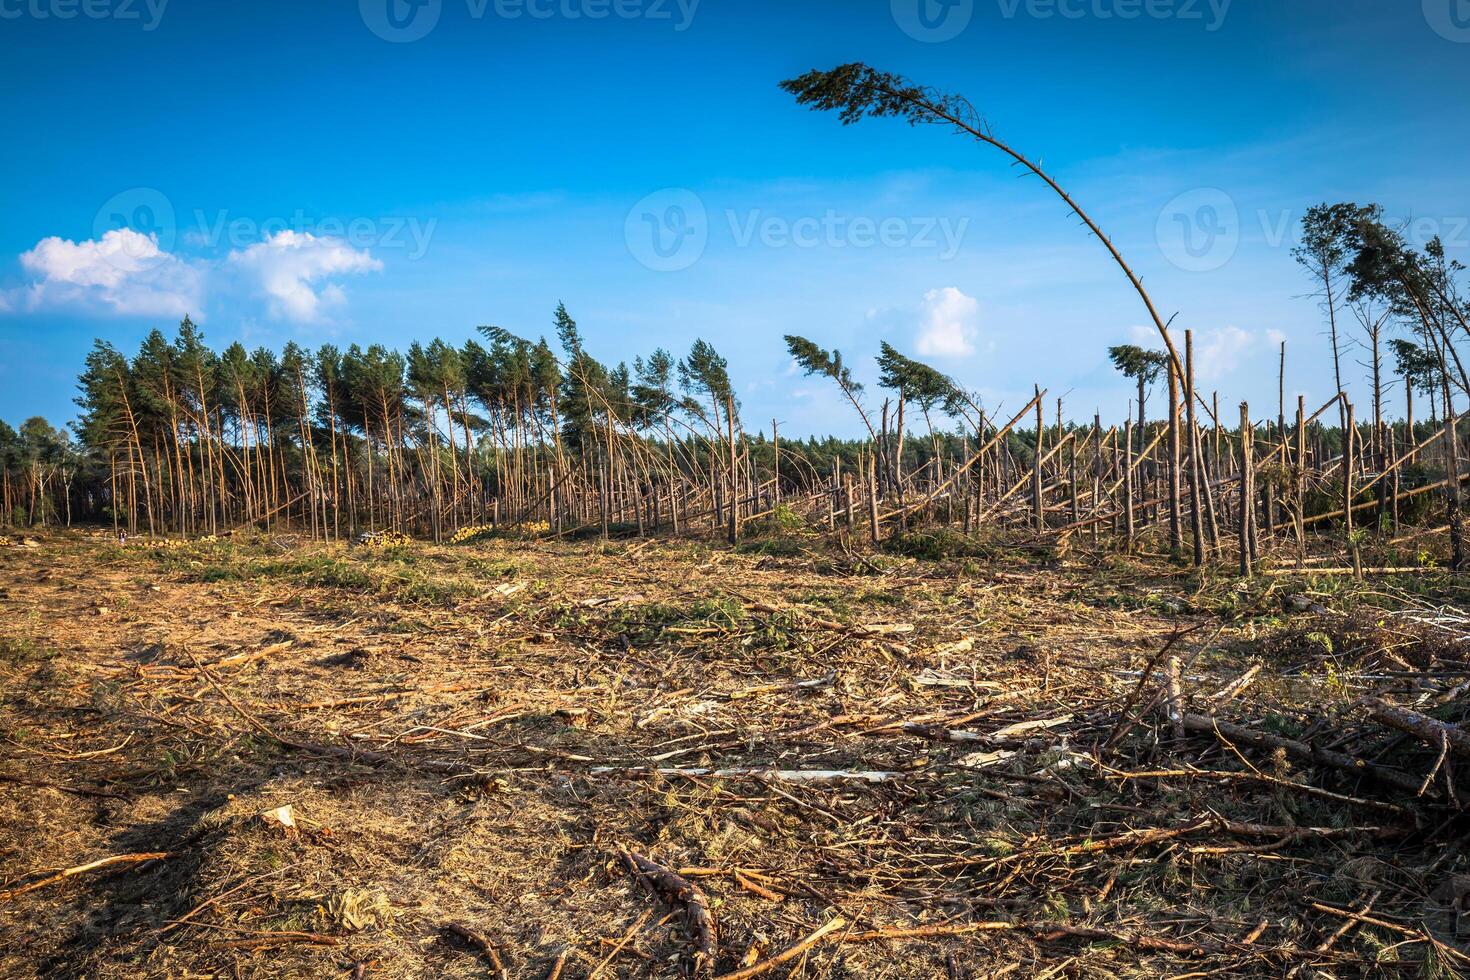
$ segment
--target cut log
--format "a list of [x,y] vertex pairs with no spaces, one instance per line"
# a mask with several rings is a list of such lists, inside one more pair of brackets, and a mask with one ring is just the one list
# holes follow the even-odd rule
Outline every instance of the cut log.
[[1470,757],[1470,734],[1459,726],[1437,720],[1412,710],[1391,705],[1379,699],[1370,699],[1365,704],[1373,721],[1409,734],[1433,746],[1448,745],[1450,750],[1460,755]]
[[121,865],[137,865],[160,860],[164,860],[174,856],[176,852],[146,852],[111,856],[69,868],[27,884],[0,891],[0,901],[7,901],[79,875],[106,868]]
[[847,925],[846,921],[839,916],[832,919],[794,944],[774,956],[738,970],[722,975],[715,980],[745,980],[762,974],[801,955],[833,932]]
[[497,980],[508,980],[509,974],[505,967],[497,949],[494,944],[477,932],[457,922],[449,922],[440,927],[444,932],[454,935],[467,942],[484,955],[490,962]]
[[623,767],[601,766],[589,770],[594,774],[626,773],[633,774],[646,773],[672,778],[688,778],[707,777],[731,779],[741,778],[768,779],[784,782],[815,785],[832,783],[861,782],[875,784],[903,778],[903,773],[890,771],[836,770],[781,770],[757,768],[656,768],[640,766]]

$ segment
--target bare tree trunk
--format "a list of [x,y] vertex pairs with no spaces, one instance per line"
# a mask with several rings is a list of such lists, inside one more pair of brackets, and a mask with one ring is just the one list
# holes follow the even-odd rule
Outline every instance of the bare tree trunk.
[[733,422],[734,416],[733,397],[727,393],[726,404],[726,416],[728,451],[729,491],[730,496],[727,529],[727,541],[732,546],[737,544],[739,535],[739,506],[740,490],[737,478],[737,458]]
[[1169,372],[1168,392],[1170,401],[1168,421],[1168,449],[1167,468],[1169,520],[1169,544],[1171,552],[1177,554],[1182,546],[1180,461],[1181,455],[1179,392],[1181,379],[1178,373],[1171,368]]
[[1240,573],[1242,577],[1251,578],[1254,572],[1254,554],[1251,545],[1255,491],[1253,451],[1253,428],[1251,424],[1248,403],[1242,402],[1240,408],[1241,457],[1241,510],[1239,524],[1239,557]]
[[1205,554],[1201,507],[1202,482],[1201,473],[1201,463],[1198,450],[1199,443],[1195,409],[1192,331],[1185,330],[1186,374],[1184,396],[1186,400],[1186,421],[1190,442],[1190,461],[1189,474],[1193,560],[1196,568],[1203,567]]
[[1125,550],[1131,554],[1136,531],[1134,507],[1133,447],[1131,419],[1125,422],[1125,445],[1123,467],[1123,479],[1124,497],[1123,502],[1125,545]]
[[1295,529],[1300,559],[1305,557],[1305,516],[1307,448],[1305,428],[1306,424],[1305,397],[1299,394],[1296,421],[1296,455],[1294,472],[1296,484],[1295,490],[1297,508]]
[[1044,445],[1044,411],[1040,396],[1039,384],[1036,388],[1036,424],[1035,453],[1032,469],[1032,505],[1035,528],[1039,532],[1044,531],[1045,527],[1042,490],[1042,460]]
[[880,543],[881,535],[879,524],[877,460],[879,455],[875,452],[869,459],[868,476],[867,482],[868,488],[868,504],[871,542],[875,547]]
[[1354,531],[1353,515],[1354,477],[1357,435],[1354,408],[1345,398],[1341,400],[1346,403],[1343,410],[1345,419],[1343,459],[1344,519],[1345,542],[1349,551],[1355,577],[1362,578],[1360,555],[1357,537]]
[[1447,487],[1447,502],[1451,556],[1451,570],[1460,571],[1464,564],[1462,495],[1459,473],[1457,420],[1448,391],[1448,382],[1446,382],[1445,446]]
[[777,420],[773,418],[772,423],[773,455],[773,496],[774,504],[778,506],[782,503],[782,495],[780,471],[780,450],[779,433]]

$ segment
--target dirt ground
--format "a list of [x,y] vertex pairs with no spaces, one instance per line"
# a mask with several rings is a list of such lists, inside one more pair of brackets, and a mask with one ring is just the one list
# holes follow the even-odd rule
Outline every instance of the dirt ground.
[[[1278,976],[1458,976],[1470,960],[1470,875],[1463,844],[1464,754],[1367,719],[1370,696],[1452,723],[1465,718],[1467,616],[1459,587],[1435,575],[1358,586],[1346,577],[1199,581],[1160,562],[1054,555],[1021,547],[940,560],[848,555],[817,545],[728,550],[689,542],[484,542],[352,549],[284,538],[166,545],[73,531],[0,548],[0,975],[8,977],[481,977],[672,977],[694,973],[820,978]],[[1184,715],[1227,720],[1313,749],[1314,758],[1183,722]],[[701,957],[695,912],[705,900],[716,923],[713,962]],[[56,873],[107,858],[121,859],[56,880]],[[1357,773],[1326,762],[1331,751],[1355,761]]]

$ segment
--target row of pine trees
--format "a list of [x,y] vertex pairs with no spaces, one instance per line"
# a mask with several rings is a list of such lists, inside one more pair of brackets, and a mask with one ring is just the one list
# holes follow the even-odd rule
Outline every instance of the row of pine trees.
[[[291,342],[278,354],[263,347],[250,352],[237,342],[216,353],[187,317],[172,340],[154,330],[131,359],[100,339],[88,356],[80,381],[78,434],[100,476],[94,505],[128,530],[204,535],[247,524],[297,523],[328,538],[368,528],[405,528],[434,534],[495,519],[585,520],[587,490],[603,497],[673,479],[678,473],[720,474],[727,443],[739,429],[725,360],[700,340],[681,361],[662,351],[610,369],[586,353],[575,321],[561,305],[554,314],[560,352],[542,340],[533,343],[494,326],[458,348],[437,339],[401,352],[378,345],[305,349]],[[655,454],[650,435],[663,436],[667,446]]]
[[[973,406],[947,378],[883,345],[883,384],[896,392],[898,409],[891,420],[885,403],[880,433],[864,414],[874,440],[809,439],[781,444],[777,427],[747,434],[725,359],[708,342],[697,339],[681,359],[662,349],[612,367],[592,357],[564,304],[553,314],[557,347],[490,326],[459,347],[438,339],[397,352],[382,345],[248,350],[237,342],[215,352],[187,317],[171,340],[155,329],[131,357],[98,339],[80,375],[75,442],[37,418],[7,440],[5,514],[15,524],[83,519],[107,521],[126,533],[205,535],[252,525],[267,529],[286,524],[329,539],[389,528],[441,538],[467,526],[537,523],[558,531],[615,524],[678,530],[681,520],[735,535],[739,521],[775,504],[786,491],[810,488],[884,446],[875,471],[888,486],[901,487],[904,468],[959,454],[964,436],[937,432],[933,412],[942,404],[974,421]],[[928,442],[904,446],[904,405],[913,400],[929,426]],[[800,338],[787,339],[799,363],[811,369],[814,347]]]

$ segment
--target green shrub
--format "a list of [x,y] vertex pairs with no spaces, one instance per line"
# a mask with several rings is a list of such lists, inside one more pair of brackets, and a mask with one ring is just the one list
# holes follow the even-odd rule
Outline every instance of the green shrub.
[[941,528],[933,530],[906,532],[892,536],[883,542],[882,548],[889,553],[917,559],[936,560],[955,558],[994,558],[994,549],[974,538],[950,529]]

